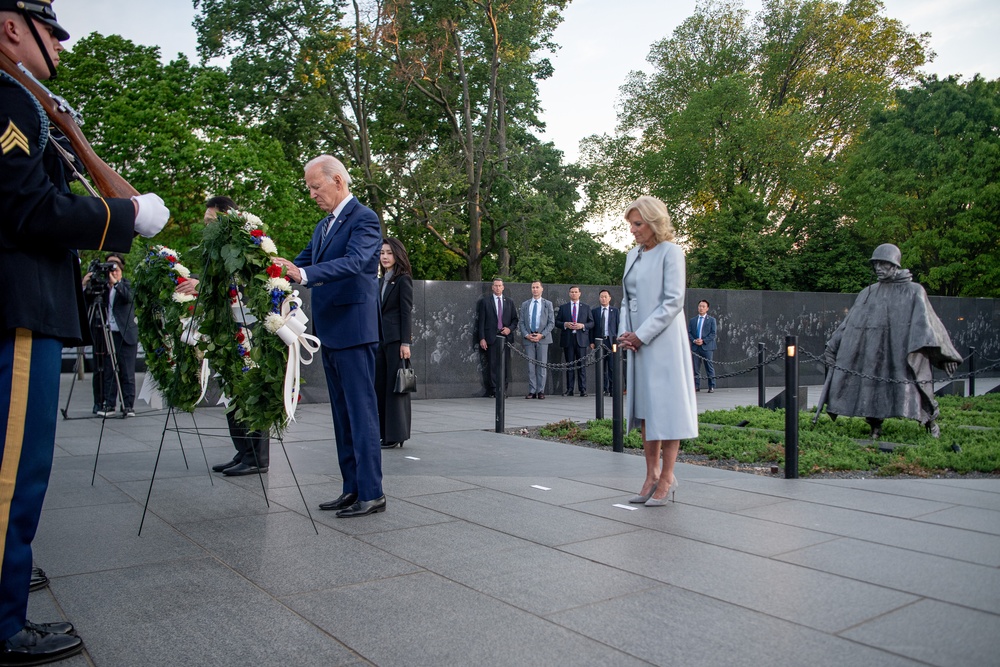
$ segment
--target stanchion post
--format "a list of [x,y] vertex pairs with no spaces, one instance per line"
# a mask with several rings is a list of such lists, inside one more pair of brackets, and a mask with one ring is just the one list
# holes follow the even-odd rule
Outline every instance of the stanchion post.
[[505,429],[504,425],[505,421],[506,367],[505,361],[506,355],[506,345],[507,341],[506,336],[498,334],[494,340],[494,346],[497,346],[497,353],[498,359],[495,360],[497,367],[495,392],[495,433],[503,433]]
[[798,435],[799,399],[798,394],[799,374],[797,348],[797,336],[785,336],[785,398],[785,479],[798,479]]
[[757,368],[758,374],[758,406],[762,408],[765,407],[766,402],[765,381],[765,369],[764,365],[765,351],[765,344],[759,341],[758,346]]
[[976,373],[975,355],[976,347],[969,347],[969,380],[968,393],[969,397],[975,397],[975,371]]
[[623,453],[624,449],[624,422],[623,415],[624,411],[623,398],[624,389],[623,374],[623,349],[616,343],[612,343],[612,411],[613,433],[613,452]]
[[[596,362],[595,367],[595,419],[604,419],[604,370],[603,366],[604,350],[603,348],[604,340],[601,336],[595,339],[595,346],[594,350]],[[584,368],[581,372],[586,372]]]

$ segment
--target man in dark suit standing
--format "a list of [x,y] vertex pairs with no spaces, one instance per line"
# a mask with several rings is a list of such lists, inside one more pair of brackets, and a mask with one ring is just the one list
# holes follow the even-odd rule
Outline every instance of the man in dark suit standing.
[[701,300],[698,304],[698,316],[692,318],[689,322],[689,340],[691,345],[695,387],[696,392],[700,390],[700,362],[704,362],[709,385],[708,393],[714,393],[716,384],[713,360],[714,352],[716,348],[717,326],[715,318],[707,315],[710,305],[707,300]]
[[356,517],[384,511],[387,503],[382,488],[381,454],[375,382],[375,355],[380,336],[377,270],[381,238],[380,223],[375,213],[360,203],[349,191],[351,178],[343,164],[331,155],[321,155],[305,165],[305,180],[312,198],[328,214],[317,226],[310,242],[293,263],[281,258],[276,261],[286,268],[288,279],[312,288],[312,312],[315,331],[322,344],[322,356],[330,397],[339,463],[343,481],[343,493],[337,499],[320,504],[320,509],[337,511],[337,518]]
[[605,395],[610,396],[612,384],[611,369],[612,371],[611,357],[612,345],[617,336],[619,324],[619,308],[611,306],[611,295],[609,290],[603,288],[599,295],[600,305],[592,309],[594,326],[591,330],[591,341],[590,348],[595,350],[598,338],[603,338],[602,344],[604,352],[603,363],[603,390]]
[[477,331],[481,353],[487,370],[484,374],[484,383],[487,377],[489,382],[486,388],[486,396],[493,397],[500,386],[500,380],[497,376],[499,366],[501,349],[504,355],[505,367],[505,376],[503,380],[503,390],[506,394],[511,375],[511,353],[505,343],[502,347],[496,339],[498,335],[506,336],[505,341],[510,341],[511,333],[518,325],[518,316],[516,308],[512,300],[503,296],[504,284],[502,279],[494,278],[492,285],[492,294],[484,296],[477,304]]
[[580,301],[581,292],[579,287],[574,285],[569,290],[570,302],[560,306],[556,319],[556,328],[562,330],[561,343],[567,363],[578,362],[578,368],[571,368],[566,371],[566,396],[572,396],[574,391],[574,376],[577,375],[580,396],[587,396],[586,383],[586,367],[582,365],[590,340],[590,332],[595,324],[591,307]]

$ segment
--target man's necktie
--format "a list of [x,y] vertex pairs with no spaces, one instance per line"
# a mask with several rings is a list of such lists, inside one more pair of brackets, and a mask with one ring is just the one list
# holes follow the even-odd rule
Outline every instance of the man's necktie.
[[321,245],[325,244],[325,240],[329,232],[333,225],[334,220],[330,216],[324,223],[323,230],[321,236]]
[[698,331],[698,338],[701,339],[702,337],[702,327],[704,319],[704,316],[699,316]]
[[574,302],[572,305],[572,318],[574,323],[578,322],[577,321],[577,304]]
[[497,330],[499,331],[503,329],[502,316],[502,302],[499,296],[496,299],[497,323]]
[[538,300],[533,301],[531,316],[531,328],[533,333],[536,333],[538,329],[537,315],[538,309]]
[[607,338],[608,336],[608,311],[607,307],[603,307],[602,309],[603,329],[604,337]]

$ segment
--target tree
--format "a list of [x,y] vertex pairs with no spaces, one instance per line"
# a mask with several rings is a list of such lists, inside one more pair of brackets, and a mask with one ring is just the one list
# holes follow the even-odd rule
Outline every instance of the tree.
[[931,76],[912,88],[897,91],[895,106],[876,114],[844,176],[845,206],[861,228],[869,230],[870,243],[895,242],[902,250],[904,263],[932,293],[955,296],[1000,297],[1000,133],[1000,80],[987,81],[977,76],[964,84],[957,76],[941,80]]
[[[925,58],[926,35],[913,36],[898,21],[882,16],[883,5],[876,0],[850,0],[844,3],[816,0],[768,0],[753,23],[737,2],[702,2],[670,38],[654,44],[648,59],[657,70],[650,76],[634,72],[622,89],[623,102],[618,136],[590,137],[584,147],[585,164],[602,177],[587,190],[596,208],[614,206],[643,192],[661,197],[668,205],[684,241],[691,244],[692,286],[716,287],[703,281],[708,275],[718,276],[726,259],[706,243],[736,249],[752,235],[763,235],[759,249],[781,253],[768,258],[773,268],[766,280],[800,290],[836,281],[797,270],[795,254],[817,238],[844,240],[828,233],[827,217],[808,213],[812,206],[829,206],[836,195],[836,179],[847,163],[843,159],[874,111],[886,107],[896,86],[911,79]],[[747,257],[733,254],[735,282],[728,278],[731,287],[749,287],[757,282],[756,273],[738,267]],[[796,277],[820,278],[809,286],[794,283]]]
[[199,242],[205,200],[209,195],[225,194],[263,218],[284,222],[274,236],[281,247],[303,247],[315,221],[311,203],[304,198],[297,173],[289,165],[276,141],[257,128],[245,126],[237,121],[225,73],[217,68],[192,66],[183,56],[165,66],[160,63],[158,48],[139,46],[118,36],[106,37],[93,33],[62,54],[61,74],[51,87],[75,103],[86,119],[85,132],[99,155],[142,192],[154,191],[163,197],[172,214],[170,223],[156,240],[182,249]]

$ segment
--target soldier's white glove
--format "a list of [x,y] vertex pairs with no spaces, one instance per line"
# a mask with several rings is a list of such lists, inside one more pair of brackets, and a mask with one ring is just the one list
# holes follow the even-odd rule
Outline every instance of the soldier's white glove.
[[147,238],[155,236],[166,224],[170,214],[162,199],[153,192],[131,197],[137,206],[138,210],[135,220],[134,229],[140,235]]

